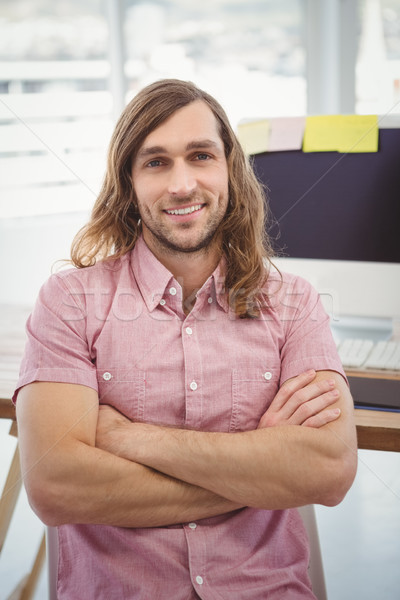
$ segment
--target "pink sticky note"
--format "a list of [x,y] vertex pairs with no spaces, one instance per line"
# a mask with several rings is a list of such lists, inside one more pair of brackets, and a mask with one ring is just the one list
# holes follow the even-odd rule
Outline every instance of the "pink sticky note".
[[305,117],[279,117],[279,118],[270,118],[270,131],[268,147],[269,152],[277,151],[298,150],[302,148],[303,138],[305,127]]

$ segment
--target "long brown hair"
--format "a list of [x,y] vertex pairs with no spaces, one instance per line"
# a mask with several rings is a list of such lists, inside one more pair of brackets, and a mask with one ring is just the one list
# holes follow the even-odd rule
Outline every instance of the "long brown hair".
[[261,288],[266,280],[272,252],[271,246],[265,231],[266,205],[264,190],[258,181],[230,125],[225,112],[215,99],[192,83],[173,79],[167,79],[153,83],[141,90],[125,108],[116,126],[110,142],[106,175],[99,195],[93,208],[90,220],[78,233],[72,244],[71,255],[73,264],[80,268],[94,265],[97,259],[118,258],[133,248],[141,232],[140,217],[136,208],[136,199],[131,174],[131,167],[137,153],[147,136],[177,110],[197,100],[201,100],[209,106],[217,120],[227,159],[229,178],[229,204],[226,216],[221,226],[223,251],[227,260],[227,270],[225,284],[230,303],[239,317],[256,317],[259,313],[259,306],[263,299]]

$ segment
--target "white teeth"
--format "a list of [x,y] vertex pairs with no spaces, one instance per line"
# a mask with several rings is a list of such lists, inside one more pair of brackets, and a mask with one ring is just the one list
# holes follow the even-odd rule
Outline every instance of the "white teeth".
[[203,205],[199,204],[191,207],[179,209],[171,210],[166,210],[167,213],[173,215],[186,215],[192,213],[201,209]]

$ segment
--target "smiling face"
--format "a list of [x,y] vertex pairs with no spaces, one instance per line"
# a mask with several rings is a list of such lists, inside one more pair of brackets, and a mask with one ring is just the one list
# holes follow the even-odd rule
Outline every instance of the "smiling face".
[[142,224],[143,235],[146,243],[156,256],[162,259],[163,253],[194,253],[218,247],[217,230],[226,213],[228,202],[228,169],[223,144],[218,129],[216,118],[207,104],[200,100],[191,103],[177,111],[146,137],[134,160],[132,168],[132,177]]

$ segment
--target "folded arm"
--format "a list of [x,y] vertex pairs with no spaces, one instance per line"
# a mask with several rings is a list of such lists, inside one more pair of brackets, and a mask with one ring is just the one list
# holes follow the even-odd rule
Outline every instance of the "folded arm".
[[235,434],[191,431],[131,422],[106,406],[100,411],[97,444],[119,455],[191,484],[202,487],[239,504],[268,509],[280,509],[312,503],[334,505],[341,501],[351,484],[355,475],[357,458],[356,434],[353,419],[353,404],[347,385],[339,374],[326,371],[315,374],[304,374],[284,385],[263,417],[257,430]]
[[23,387],[18,395],[17,412],[22,472],[30,503],[41,519],[48,525],[59,525],[65,523],[91,523],[130,527],[150,527],[185,522],[229,512],[242,506],[216,494],[95,447],[95,439],[99,408],[97,393],[88,387],[70,384],[39,382]]
[[[131,422],[110,407],[99,407],[97,393],[92,389],[78,385],[40,382],[25,386],[19,393],[17,411],[23,477],[31,504],[42,520],[49,525],[68,523],[93,523],[129,527],[150,527],[185,522],[228,512],[246,505],[275,508],[321,501],[332,502],[332,486],[335,501],[349,484],[354,467],[355,445],[345,384],[337,401],[330,386],[314,387],[313,377],[302,375],[283,386],[268,410],[261,418],[258,431],[236,434],[220,434],[178,430]],[[337,406],[342,411],[338,419]],[[310,465],[315,475],[310,477]]]

